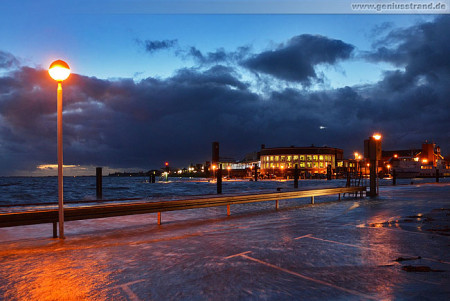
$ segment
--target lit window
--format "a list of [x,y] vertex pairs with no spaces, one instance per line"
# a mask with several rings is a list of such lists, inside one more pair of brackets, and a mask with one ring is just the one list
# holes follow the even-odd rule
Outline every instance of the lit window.
[[279,167],[279,164],[277,163],[276,162],[275,167]]
[[303,162],[301,162],[300,165],[301,168],[305,168],[305,163]]
[[305,156],[304,155],[300,155],[300,159],[301,161],[305,161]]
[[319,161],[323,161],[324,160],[324,156],[322,155],[319,156]]
[[274,157],[272,156],[270,156],[270,161],[273,161],[274,159]]
[[317,168],[318,167],[318,163],[316,162],[313,163],[314,168]]
[[338,167],[342,167],[343,166],[343,162],[338,162]]
[[275,156],[275,161],[279,161],[279,156]]
[[287,160],[289,163],[292,159],[292,156],[287,156]]
[[313,161],[317,161],[318,160],[318,156],[317,155],[313,155]]
[[312,167],[312,163],[311,162],[307,162],[307,167],[310,168]]
[[319,162],[319,167],[322,168],[324,167],[323,162]]
[[296,156],[293,156],[293,159],[294,161],[298,160],[299,156],[298,158],[298,155],[294,155]]
[[307,155],[307,161],[311,161],[312,160],[312,156],[311,155]]
[[285,156],[281,156],[281,161],[284,162],[285,160]]

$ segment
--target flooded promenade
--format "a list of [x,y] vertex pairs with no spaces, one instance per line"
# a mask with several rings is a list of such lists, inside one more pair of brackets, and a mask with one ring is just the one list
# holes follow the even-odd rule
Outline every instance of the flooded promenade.
[[379,197],[335,201],[326,196],[323,203],[317,197],[315,206],[308,204],[308,200],[280,201],[280,210],[275,210],[274,202],[231,206],[231,216],[226,217],[226,207],[219,207],[164,213],[162,225],[156,225],[156,214],[67,222],[65,241],[50,238],[50,225],[25,226],[0,229],[0,300],[383,300],[446,300],[450,294],[450,183],[381,187]]

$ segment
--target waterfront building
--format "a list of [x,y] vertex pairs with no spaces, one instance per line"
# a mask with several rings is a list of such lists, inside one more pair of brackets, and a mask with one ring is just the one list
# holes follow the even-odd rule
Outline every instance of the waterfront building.
[[278,176],[292,176],[296,164],[301,175],[307,176],[312,175],[323,175],[327,173],[327,168],[331,168],[332,172],[334,172],[337,166],[337,162],[341,162],[343,159],[343,150],[336,148],[324,146],[325,147],[317,147],[313,145],[309,147],[297,147],[293,146],[289,147],[281,147],[267,148],[263,145],[260,151],[260,161],[261,175],[265,176],[269,176],[273,175]]
[[441,154],[440,147],[435,145],[435,143],[424,142],[421,149],[385,151],[382,152],[382,159],[384,166],[384,168],[387,173],[391,173],[395,170],[397,176],[406,178],[417,177],[434,177],[436,174],[436,169],[442,175],[449,175],[450,171],[448,163]]

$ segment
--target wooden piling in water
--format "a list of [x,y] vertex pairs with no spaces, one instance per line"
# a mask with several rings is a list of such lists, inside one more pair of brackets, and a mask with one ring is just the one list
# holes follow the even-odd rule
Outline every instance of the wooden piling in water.
[[96,170],[96,195],[97,199],[102,199],[102,167],[97,167]]
[[217,194],[222,194],[222,164],[219,164],[219,167],[217,173]]
[[298,188],[298,181],[299,177],[298,168],[298,164],[295,164],[294,175],[294,188]]

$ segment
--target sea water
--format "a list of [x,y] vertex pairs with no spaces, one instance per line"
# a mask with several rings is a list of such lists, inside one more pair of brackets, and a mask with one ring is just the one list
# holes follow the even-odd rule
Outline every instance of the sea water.
[[[127,200],[134,201],[138,199],[160,201],[188,197],[211,195],[216,194],[217,188],[216,182],[210,179],[198,178],[168,178],[168,181],[160,180],[155,183],[150,183],[148,177],[103,177],[103,200]],[[42,205],[57,204],[58,200],[58,177],[0,177],[0,212],[11,206],[26,206],[30,207]],[[293,190],[293,180],[252,181],[248,180],[223,180],[222,194],[257,193]],[[96,177],[86,177],[64,177],[64,202],[69,205],[76,206],[80,204],[96,201]],[[329,188],[336,187],[345,187],[346,179],[336,179],[334,180],[299,180],[299,189]],[[396,184],[401,185],[434,182],[434,178],[426,179],[398,179]],[[380,185],[385,186],[392,185],[392,180],[382,178]],[[440,182],[450,182],[449,178],[443,178]],[[363,180],[362,185],[368,186],[368,180]]]

